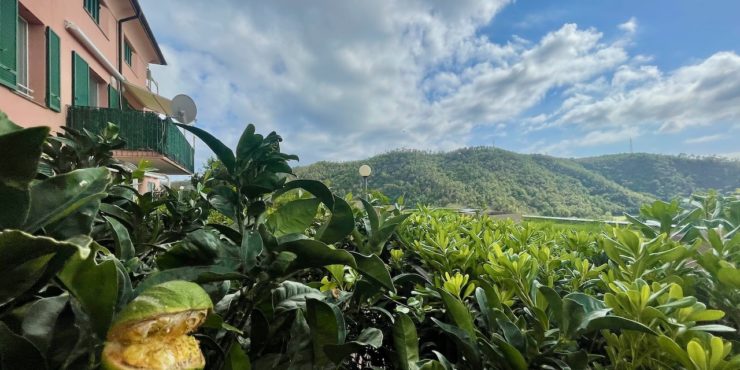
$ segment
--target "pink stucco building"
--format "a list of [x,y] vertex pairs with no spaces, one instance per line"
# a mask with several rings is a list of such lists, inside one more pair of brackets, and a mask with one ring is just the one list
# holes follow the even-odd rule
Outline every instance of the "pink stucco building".
[[[137,0],[0,0],[0,110],[7,114],[11,120],[23,126],[46,125],[59,132],[64,126],[80,129],[98,130],[108,122],[117,123],[127,144],[124,150],[116,151],[115,155],[121,160],[135,164],[146,159],[160,174],[190,174],[193,169],[193,150],[183,134],[166,116],[172,116],[169,100],[157,95],[149,71],[149,64],[167,64]],[[144,191],[151,189],[151,184],[139,184]],[[159,176],[150,178],[159,187]]]

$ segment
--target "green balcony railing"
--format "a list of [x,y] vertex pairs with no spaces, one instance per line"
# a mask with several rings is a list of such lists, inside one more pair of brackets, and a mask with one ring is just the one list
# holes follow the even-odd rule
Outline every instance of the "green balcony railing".
[[67,126],[79,130],[84,128],[92,132],[101,132],[109,122],[116,124],[119,128],[119,136],[126,141],[124,149],[129,150],[149,150],[158,152],[193,173],[194,169],[194,149],[180,130],[170,119],[160,119],[158,114],[154,113],[110,108],[99,108],[75,106],[71,106],[68,111],[67,118]]

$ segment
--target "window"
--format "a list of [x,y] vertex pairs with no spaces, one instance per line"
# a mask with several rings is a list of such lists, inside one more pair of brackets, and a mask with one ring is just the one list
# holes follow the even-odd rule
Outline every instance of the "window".
[[28,22],[24,19],[18,16],[17,21],[17,42],[16,40],[17,52],[16,54],[17,60],[16,64],[17,68],[17,78],[16,83],[19,91],[24,94],[30,96],[33,92],[29,87],[29,75],[28,70],[29,64],[28,51]]
[[151,182],[147,182],[147,186],[148,192],[152,192],[155,191],[155,183]]
[[59,37],[51,28],[47,28],[47,97],[46,102],[48,107],[58,112],[61,112],[61,78],[60,55],[60,41]]
[[84,2],[84,7],[85,9],[95,21],[97,23],[99,23],[100,15],[100,4],[99,0],[83,0]]
[[16,75],[17,71],[17,34],[18,2],[15,0],[0,0],[0,83],[10,88],[17,89],[17,79]]
[[132,66],[133,54],[133,50],[129,42],[126,40],[124,43],[124,59],[126,63],[130,66]]
[[90,73],[90,77],[88,81],[89,87],[88,92],[89,90],[89,97],[88,106],[93,107],[98,107],[98,99],[99,95],[98,86],[98,82],[96,78],[92,76],[92,73]]

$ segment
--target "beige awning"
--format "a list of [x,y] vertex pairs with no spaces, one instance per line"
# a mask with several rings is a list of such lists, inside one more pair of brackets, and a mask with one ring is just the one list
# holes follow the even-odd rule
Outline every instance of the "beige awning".
[[124,89],[124,96],[128,99],[132,99],[141,104],[145,108],[149,110],[164,114],[172,117],[171,100],[155,94],[148,90],[125,81],[123,81]]

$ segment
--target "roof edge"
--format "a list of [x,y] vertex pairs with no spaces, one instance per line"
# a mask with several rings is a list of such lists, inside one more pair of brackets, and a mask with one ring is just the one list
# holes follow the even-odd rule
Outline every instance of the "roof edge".
[[167,63],[152,30],[148,22],[140,5],[139,0],[131,0],[132,5],[135,7],[135,11],[142,25],[150,40],[153,44],[158,57],[161,65],[167,65]]

